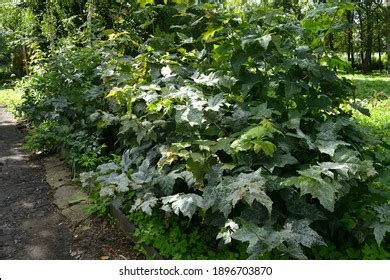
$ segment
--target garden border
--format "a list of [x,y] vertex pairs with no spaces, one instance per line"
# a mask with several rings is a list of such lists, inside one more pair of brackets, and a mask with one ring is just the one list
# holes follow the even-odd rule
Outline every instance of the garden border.
[[[88,196],[80,187],[72,181],[72,173],[66,165],[60,160],[60,156],[57,154],[55,155],[44,157],[46,180],[53,190],[54,194],[54,203],[65,217],[69,220],[74,227],[76,227],[82,222],[90,216],[85,213],[85,208],[89,205]],[[117,227],[124,233],[127,238],[134,243],[137,243],[137,238],[133,235],[137,227],[134,223],[130,222],[126,216],[120,208],[120,203],[114,199],[109,206],[109,211],[113,218]],[[156,249],[154,247],[147,245],[143,245],[144,253],[148,259],[152,259],[159,260],[163,259]],[[70,199],[79,200],[73,204],[69,203]],[[65,198],[63,194],[66,194]]]

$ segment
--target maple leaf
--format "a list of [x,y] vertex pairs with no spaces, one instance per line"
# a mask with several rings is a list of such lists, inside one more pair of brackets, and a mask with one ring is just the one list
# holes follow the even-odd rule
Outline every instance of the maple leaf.
[[216,186],[208,186],[203,189],[203,194],[205,207],[208,208],[213,207],[213,209],[221,211],[227,217],[238,202],[242,200],[251,206],[255,200],[261,204],[271,213],[273,203],[269,196],[266,194],[265,189],[266,180],[261,175],[261,169],[251,173],[242,173],[235,177],[226,177]]

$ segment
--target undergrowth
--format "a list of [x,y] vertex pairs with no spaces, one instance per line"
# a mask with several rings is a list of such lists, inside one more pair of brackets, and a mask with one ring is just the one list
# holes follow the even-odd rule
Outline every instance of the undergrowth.
[[16,114],[17,112],[16,108],[22,103],[22,92],[18,91],[13,90],[15,89],[9,88],[0,88],[0,105],[2,105],[6,107],[8,111],[12,112],[12,113]]

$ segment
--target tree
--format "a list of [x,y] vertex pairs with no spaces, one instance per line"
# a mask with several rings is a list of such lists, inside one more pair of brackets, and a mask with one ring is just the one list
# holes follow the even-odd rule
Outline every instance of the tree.
[[387,69],[388,74],[390,74],[390,61],[389,63],[390,55],[390,2],[389,0],[385,0],[385,8],[384,6],[385,13],[386,31],[386,46],[388,62]]

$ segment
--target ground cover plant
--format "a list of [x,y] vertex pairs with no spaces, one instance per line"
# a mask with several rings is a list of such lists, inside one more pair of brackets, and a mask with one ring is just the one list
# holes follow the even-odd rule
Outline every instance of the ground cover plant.
[[15,113],[17,112],[16,108],[21,104],[22,100],[22,94],[23,93],[14,91],[12,88],[4,87],[5,88],[0,88],[0,104],[6,106],[7,109],[12,112]]
[[339,77],[318,58],[318,49],[314,52],[307,44],[307,20],[302,24],[295,16],[276,9],[257,7],[234,9],[212,4],[196,5],[149,5],[141,9],[133,3],[121,8],[114,13],[90,13],[85,23],[72,22],[77,28],[60,38],[47,55],[41,50],[48,46],[31,45],[32,58],[28,75],[17,86],[25,95],[19,111],[33,129],[26,145],[36,151],[50,152],[62,150],[75,170],[81,171],[80,182],[96,201],[91,210],[103,215],[107,215],[107,205],[112,202],[119,204],[130,220],[138,224],[139,248],[144,244],[154,245],[164,257],[181,259],[250,258],[296,259],[315,258],[388,258],[390,221],[388,166],[388,114],[383,114],[388,105],[388,92],[378,93],[373,100],[364,101],[376,87],[385,88],[389,80],[378,78],[375,82],[354,80],[353,85],[344,77]]

